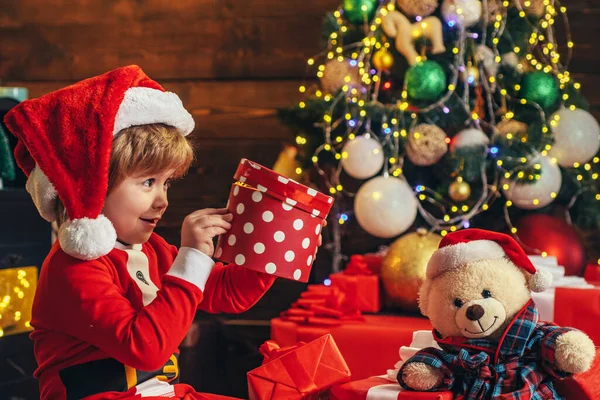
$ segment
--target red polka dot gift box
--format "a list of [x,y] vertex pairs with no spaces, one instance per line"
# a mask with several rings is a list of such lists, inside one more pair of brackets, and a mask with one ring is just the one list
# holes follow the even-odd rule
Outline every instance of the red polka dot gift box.
[[219,237],[214,257],[220,260],[292,280],[307,282],[318,247],[318,242],[323,222],[326,218],[333,203],[333,198],[281,175],[261,165],[246,159],[242,159],[234,176],[235,182],[232,186],[227,207],[234,216],[232,227],[226,234]]

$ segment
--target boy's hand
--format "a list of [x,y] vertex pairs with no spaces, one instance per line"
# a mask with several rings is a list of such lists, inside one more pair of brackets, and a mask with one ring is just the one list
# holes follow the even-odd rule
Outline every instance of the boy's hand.
[[181,246],[194,248],[204,253],[210,257],[213,256],[214,250],[213,237],[226,233],[231,227],[230,223],[233,219],[233,215],[225,208],[217,209],[210,208],[193,212],[186,217],[182,225],[181,240]]
[[[320,234],[319,237],[318,242],[318,246],[321,246],[322,244],[322,234]],[[322,225],[322,227],[326,227],[327,225],[327,220],[323,220]]]

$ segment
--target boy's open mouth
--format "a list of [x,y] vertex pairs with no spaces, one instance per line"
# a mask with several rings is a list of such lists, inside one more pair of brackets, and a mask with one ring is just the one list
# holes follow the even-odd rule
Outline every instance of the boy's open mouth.
[[161,218],[149,218],[151,219],[143,218],[139,218],[143,221],[152,224],[156,225],[160,219]]

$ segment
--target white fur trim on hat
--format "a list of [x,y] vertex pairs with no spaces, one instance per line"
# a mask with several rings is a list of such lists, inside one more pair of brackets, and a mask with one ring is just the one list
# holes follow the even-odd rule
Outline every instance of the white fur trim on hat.
[[102,214],[95,219],[84,218],[69,220],[62,224],[59,231],[59,242],[64,252],[76,258],[83,260],[92,260],[108,254],[114,247],[117,239],[116,232],[110,220]]
[[175,93],[169,92],[165,92],[155,89],[144,87],[132,87],[127,90],[117,113],[114,126],[113,135],[115,135],[123,129],[133,126],[157,123],[162,123],[177,128],[185,136],[193,131],[195,124],[192,116],[184,107],[180,99]]
[[35,165],[28,178],[26,184],[26,190],[31,196],[41,216],[48,222],[53,222],[56,218],[55,206],[57,197],[57,193],[54,187],[47,177],[39,167],[38,165]]
[[444,272],[455,269],[468,263],[480,260],[499,259],[505,257],[505,253],[503,249],[497,242],[489,240],[476,240],[468,242],[455,244],[440,248],[434,252],[428,263],[426,275],[429,279],[434,278]]
[[528,285],[530,290],[537,293],[542,292],[550,288],[553,280],[553,276],[550,272],[538,269],[535,274],[531,274],[528,280]]

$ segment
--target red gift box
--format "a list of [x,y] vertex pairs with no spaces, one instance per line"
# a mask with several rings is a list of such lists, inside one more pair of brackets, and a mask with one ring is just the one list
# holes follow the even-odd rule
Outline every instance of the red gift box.
[[333,385],[348,381],[350,377],[350,372],[331,335],[325,335],[307,344],[303,343],[281,349],[274,341],[268,341],[262,345],[260,350],[265,358],[262,366],[248,372],[249,400],[283,399],[316,399]]
[[376,272],[372,270],[362,256],[354,254],[343,272],[330,275],[331,285],[338,288],[344,293],[349,304],[361,311],[374,313],[379,312],[381,308],[380,279]]
[[453,400],[453,395],[451,391],[438,392],[416,392],[403,390],[397,382],[395,383],[383,377],[372,377],[370,378],[346,383],[334,386],[331,391],[331,400],[379,400],[384,399],[413,400]]
[[265,167],[242,158],[234,177],[238,181],[232,185],[227,208],[234,216],[231,229],[226,234],[219,237],[214,257],[220,260],[289,279],[307,282],[318,247],[318,242],[323,222],[330,210],[333,203],[333,198],[276,173]]
[[600,289],[595,288],[587,289],[559,287],[555,289],[554,314],[554,322],[558,325],[576,328],[586,333],[594,342],[597,346],[600,345],[600,331],[597,324],[600,319]]
[[595,358],[592,366],[589,371],[584,373],[575,375],[567,379],[555,381],[554,383],[558,392],[568,400],[593,400],[600,399],[600,349],[597,349]]

